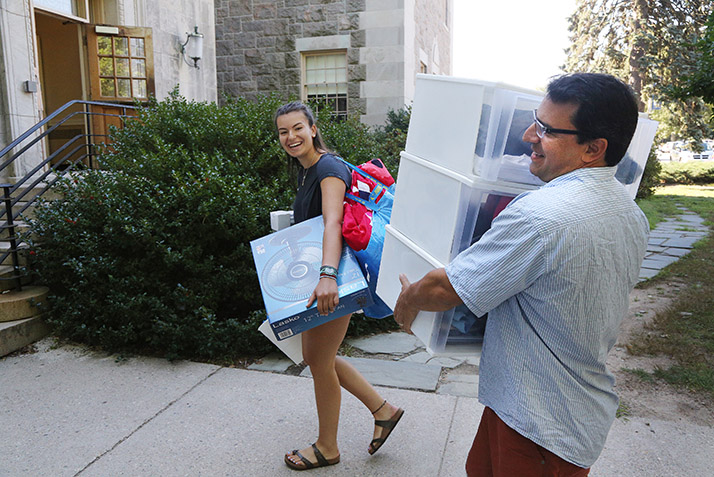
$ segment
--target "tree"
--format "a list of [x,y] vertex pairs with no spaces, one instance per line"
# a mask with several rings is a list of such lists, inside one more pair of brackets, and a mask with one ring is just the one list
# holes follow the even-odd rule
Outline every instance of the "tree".
[[652,117],[661,121],[660,138],[664,130],[672,136],[698,143],[712,132],[706,119],[711,110],[700,98],[690,97],[683,99],[672,98],[671,89],[684,86],[684,79],[695,72],[699,53],[695,45],[705,29],[707,18],[713,11],[711,0],[577,0],[576,10],[569,19],[571,46],[568,50],[568,58],[564,67],[565,71],[586,71],[611,73],[631,85],[638,97],[640,110],[645,111],[647,105],[652,105]]
[[680,99],[685,99],[693,97],[700,97],[710,105],[714,104],[714,11],[709,17],[706,26],[706,31],[700,40],[696,43],[695,47],[700,56],[698,58],[693,72],[684,79],[684,86],[673,88],[673,97]]

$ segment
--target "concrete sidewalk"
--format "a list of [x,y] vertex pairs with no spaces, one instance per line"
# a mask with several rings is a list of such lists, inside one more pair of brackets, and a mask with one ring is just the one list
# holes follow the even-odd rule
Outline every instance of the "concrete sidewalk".
[[[0,359],[0,477],[76,476],[295,476],[283,463],[283,452],[310,444],[316,435],[316,419],[311,378],[188,362],[170,363],[161,359],[137,358],[117,361],[115,357],[66,346],[53,349],[51,338],[39,342],[35,353],[10,356]],[[379,387],[385,398],[406,409],[406,414],[383,449],[373,457],[366,450],[373,431],[371,416],[354,397],[344,392],[339,437],[343,462],[333,467],[313,470],[309,475],[359,476],[463,476],[465,459],[483,407],[474,398],[438,393]],[[710,476],[714,449],[714,429],[677,423],[632,419],[615,423],[603,455],[590,474],[594,476]]]

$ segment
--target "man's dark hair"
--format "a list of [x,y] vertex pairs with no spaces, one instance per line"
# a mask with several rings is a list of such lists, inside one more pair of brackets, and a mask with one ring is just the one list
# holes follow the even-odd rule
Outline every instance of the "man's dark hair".
[[565,104],[574,104],[579,106],[570,121],[578,131],[578,144],[599,138],[605,138],[608,142],[605,159],[608,166],[616,166],[625,154],[636,129],[638,118],[637,102],[631,88],[621,81],[611,75],[592,73],[574,73],[557,77],[549,83],[546,97],[554,103]]

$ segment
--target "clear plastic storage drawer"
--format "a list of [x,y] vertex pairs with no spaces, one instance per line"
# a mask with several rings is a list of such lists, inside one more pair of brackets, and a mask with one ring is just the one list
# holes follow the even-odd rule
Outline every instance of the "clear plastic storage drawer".
[[468,177],[476,176],[488,180],[502,180],[529,184],[542,185],[541,181],[530,173],[530,145],[522,140],[522,135],[533,121],[532,111],[537,108],[543,98],[543,93],[498,83],[431,75],[417,75],[415,93],[406,145],[406,152]]
[[392,227],[411,240],[441,263],[448,263],[461,251],[473,243],[475,234],[479,236],[497,213],[514,197],[523,192],[537,188],[536,186],[499,182],[491,182],[461,175],[435,164],[403,152],[396,184],[395,198],[390,222]]
[[[412,326],[412,331],[425,345],[429,353],[433,355],[478,355],[485,326],[485,317],[478,318],[464,305],[442,312],[419,312]],[[377,287],[377,294],[389,306],[393,308],[401,290],[399,275],[403,273],[412,282],[419,280],[429,272],[444,265],[424,251],[413,242],[387,224],[382,260]]]

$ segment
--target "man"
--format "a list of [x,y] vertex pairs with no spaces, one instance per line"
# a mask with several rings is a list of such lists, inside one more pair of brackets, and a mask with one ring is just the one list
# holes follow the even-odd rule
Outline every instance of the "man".
[[619,402],[613,390],[614,378],[606,369],[605,358],[614,343],[645,253],[649,229],[647,219],[614,177],[617,162],[624,156],[636,127],[638,115],[635,99],[630,89],[614,77],[600,74],[572,74],[556,78],[549,85],[546,97],[534,114],[534,121],[522,138],[532,145],[530,171],[548,184],[517,197],[499,214],[486,234],[443,269],[436,269],[412,284],[401,274],[402,290],[394,309],[395,320],[407,331],[419,310],[442,311],[464,303],[478,316],[489,313],[480,363],[479,400],[486,406],[465,467],[469,476],[585,476],[602,450]]

